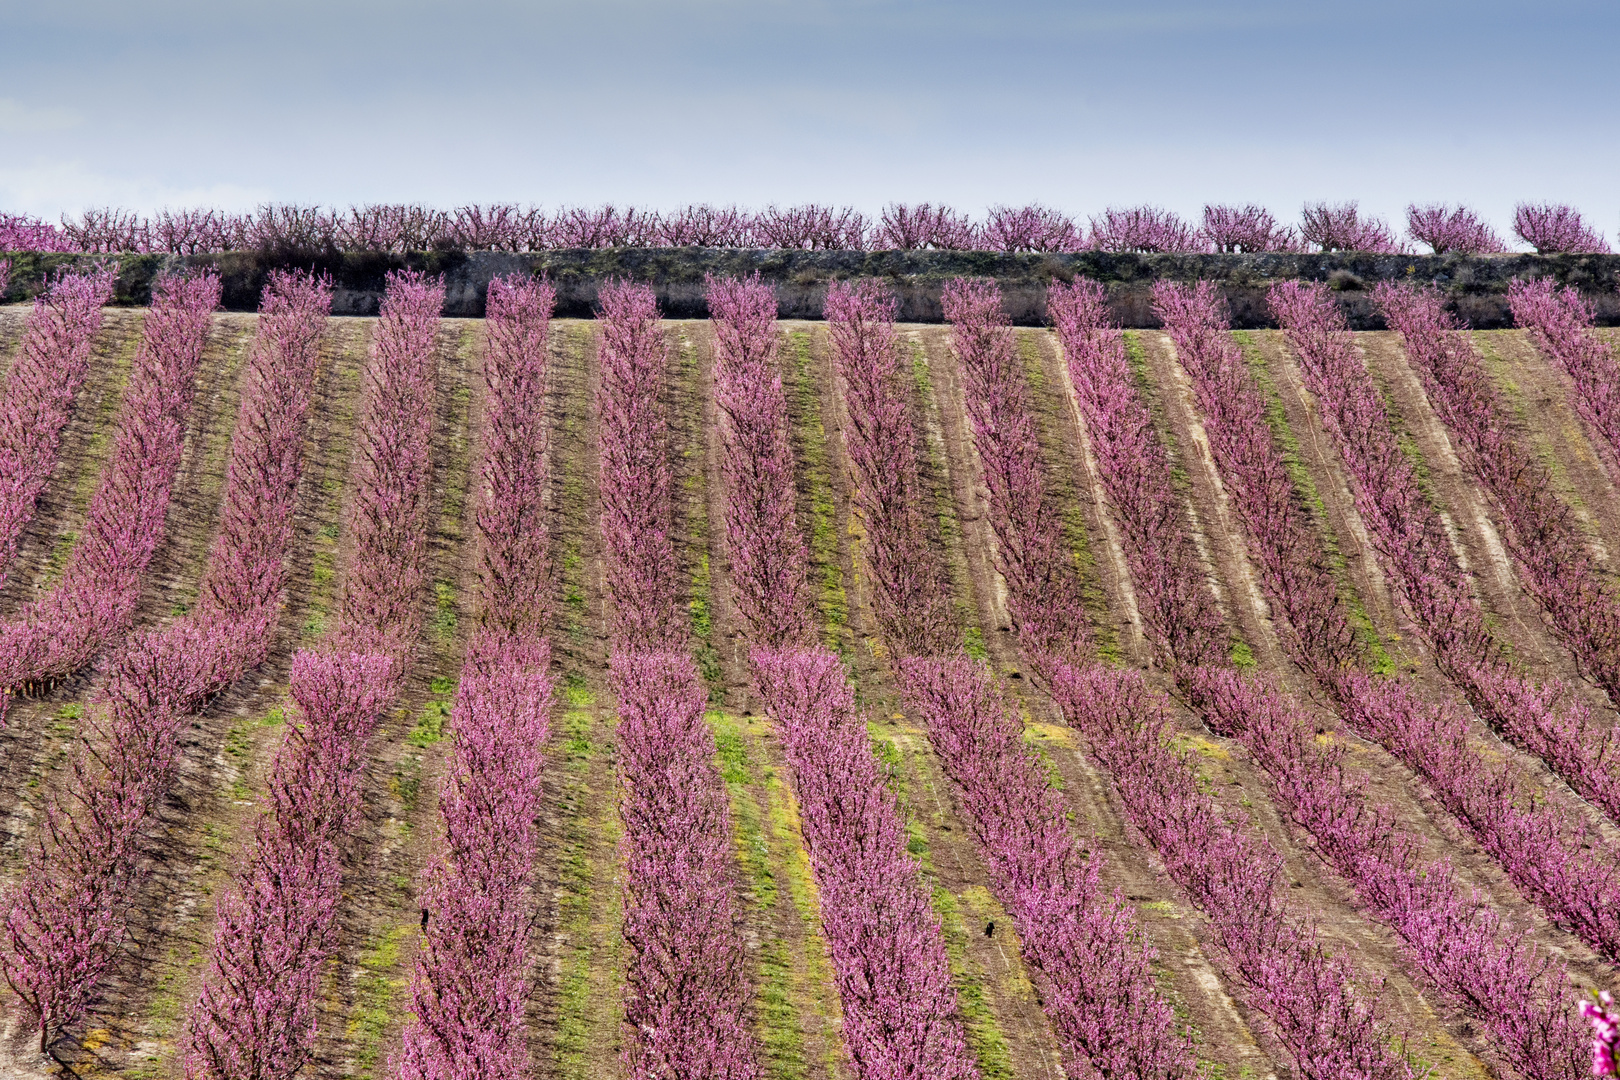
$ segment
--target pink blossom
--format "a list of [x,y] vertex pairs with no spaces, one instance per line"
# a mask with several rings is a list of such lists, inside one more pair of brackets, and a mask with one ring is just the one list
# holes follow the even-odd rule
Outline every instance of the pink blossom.
[[605,549],[605,578],[612,604],[616,640],[637,648],[676,647],[685,640],[685,616],[673,538],[672,476],[667,437],[668,423],[658,396],[666,378],[667,353],[654,295],[649,285],[610,284],[602,289],[597,352],[601,375],[596,404],[601,428],[601,528]]
[[898,342],[893,323],[897,302],[884,286],[868,278],[852,284],[832,282],[824,306],[835,350],[837,374],[850,419],[845,431],[846,452],[851,466],[855,506],[866,527],[862,570],[870,583],[879,630],[888,646],[902,654],[929,654],[947,649],[959,639],[943,566],[933,550],[930,527],[923,504],[916,435],[903,391]]
[[1197,230],[1172,212],[1152,205],[1129,208],[1109,208],[1099,217],[1091,218],[1088,246],[1100,251],[1153,253],[1172,252],[1194,252],[1207,250],[1208,244]]
[[1601,234],[1587,225],[1578,210],[1566,205],[1544,204],[1519,204],[1515,209],[1514,232],[1520,238],[1542,254],[1571,253],[1608,253],[1610,248]]
[[1069,252],[1082,250],[1083,234],[1070,217],[1058,211],[1039,205],[1029,205],[1023,207],[991,206],[987,219],[979,234],[983,248],[994,251],[1015,252]]
[[1267,209],[1252,204],[1244,206],[1205,205],[1200,233],[1216,252],[1289,252],[1299,249],[1299,242],[1292,228],[1280,225]]
[[966,402],[989,499],[990,520],[996,533],[996,566],[1008,583],[1008,608],[1024,649],[1040,664],[1049,655],[1076,657],[1090,651],[1092,642],[1080,584],[1062,540],[1058,509],[1046,495],[1044,470],[1029,391],[1021,374],[1017,352],[997,285],[987,280],[953,279],[943,292],[945,318],[951,323],[953,345],[964,374]]
[[725,420],[725,470],[728,495],[726,533],[736,605],[754,644],[772,649],[809,640],[811,603],[805,579],[807,558],[796,517],[793,455],[788,441],[786,400],[777,368],[776,292],[755,276],[747,280],[707,278],[707,300],[713,319],[715,347],[715,400]]
[[1048,312],[1062,341],[1073,386],[1097,455],[1100,479],[1124,538],[1127,563],[1136,582],[1145,633],[1168,662],[1187,667],[1219,663],[1226,651],[1227,634],[1180,508],[1171,491],[1171,463],[1154,430],[1152,419],[1126,357],[1122,334],[1111,323],[1101,285],[1078,277],[1071,285],[1052,284],[1048,297]]
[[1341,204],[1309,203],[1303,207],[1300,239],[1324,252],[1347,251],[1387,254],[1401,252],[1391,228],[1380,218],[1362,218],[1355,200]]
[[980,231],[967,217],[946,206],[924,203],[916,205],[890,204],[883,212],[871,239],[871,247],[876,250],[971,250],[980,246]]
[[1468,255],[1505,252],[1507,248],[1495,232],[1470,209],[1462,206],[1452,207],[1436,204],[1420,206],[1414,204],[1407,207],[1408,234],[1416,241],[1428,245],[1435,254],[1457,253]]

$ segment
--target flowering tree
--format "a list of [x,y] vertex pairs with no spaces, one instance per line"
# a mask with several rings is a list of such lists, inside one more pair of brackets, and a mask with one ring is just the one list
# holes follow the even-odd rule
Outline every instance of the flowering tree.
[[1567,205],[1547,204],[1519,204],[1515,209],[1514,232],[1522,241],[1531,245],[1537,252],[1545,254],[1568,253],[1606,253],[1611,250],[1601,234],[1587,225],[1578,210]]
[[1300,237],[1304,243],[1314,245],[1321,251],[1353,251],[1377,253],[1398,253],[1400,249],[1389,226],[1379,218],[1362,218],[1355,200],[1341,204],[1309,203],[1303,207]]
[[1081,250],[1083,243],[1083,234],[1070,217],[1058,211],[1037,204],[1022,207],[994,206],[989,209],[986,222],[978,234],[986,250],[1010,252],[1065,252]]
[[885,643],[903,653],[928,653],[950,648],[958,638],[943,566],[934,553],[927,514],[922,504],[920,469],[913,421],[900,389],[899,346],[893,323],[897,301],[879,282],[867,279],[851,284],[833,282],[824,307],[835,349],[837,373],[847,406],[846,450],[853,474],[856,507],[869,528],[862,553],[873,593],[875,613]]
[[1416,241],[1428,245],[1435,254],[1456,253],[1469,255],[1506,252],[1506,246],[1493,230],[1470,209],[1462,206],[1452,207],[1436,204],[1421,206],[1413,204],[1407,207],[1408,234]]
[[601,431],[601,528],[607,556],[606,581],[618,640],[640,647],[679,643],[685,636],[685,622],[673,538],[672,476],[667,439],[668,424],[657,395],[666,378],[667,355],[653,292],[647,285],[609,284],[600,294],[602,312],[598,332],[598,358],[601,380],[596,402]]
[[1098,250],[1113,252],[1189,252],[1205,250],[1207,246],[1200,232],[1172,212],[1153,206],[1130,208],[1109,208],[1099,217],[1091,218],[1088,246]]
[[918,250],[922,249],[971,250],[980,245],[979,230],[967,217],[946,206],[923,203],[918,205],[892,204],[885,208],[871,238],[871,247],[876,250]]
[[1205,205],[1200,232],[1204,240],[1218,252],[1248,252],[1293,251],[1298,249],[1299,243],[1293,229],[1278,224],[1272,214],[1262,207],[1251,204],[1240,207],[1224,205]]

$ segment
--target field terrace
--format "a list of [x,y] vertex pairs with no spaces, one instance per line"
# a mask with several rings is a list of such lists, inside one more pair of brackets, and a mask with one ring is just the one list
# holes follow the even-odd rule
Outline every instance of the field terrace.
[[[356,433],[376,319],[330,317],[322,337],[288,559],[288,587],[270,657],[180,726],[172,784],[141,832],[126,942],[80,1015],[52,1035],[51,1054],[80,1076],[184,1076],[190,1015],[208,977],[218,901],[240,869],[267,801],[272,762],[297,713],[288,688],[293,657],[335,628],[351,566]],[[602,551],[599,322],[555,317],[546,354],[548,635],[556,693],[545,749],[523,1023],[531,1076],[585,1078],[642,1075],[626,1010],[624,773],[608,662],[616,618]],[[771,363],[782,384],[809,625],[798,645],[826,647],[842,662],[904,830],[947,959],[957,1030],[980,1077],[1085,1075],[1048,1015],[1049,977],[1033,969],[963,798],[906,686],[867,554],[875,523],[862,514],[850,452],[851,411],[828,323],[778,321]],[[1066,723],[1041,660],[1018,634],[953,327],[899,323],[896,392],[910,415],[919,480],[912,492],[924,546],[948,592],[953,651],[987,668],[1064,807],[1081,848],[1100,856],[1101,889],[1118,893],[1152,953],[1151,972],[1194,1067],[1215,1078],[1362,1075],[1304,1067],[1210,921],[1141,830],[1089,736]],[[678,587],[730,819],[734,926],[743,950],[751,1060],[713,1075],[857,1079],[871,1074],[845,1042],[844,955],[831,946],[787,745],[759,692],[728,539],[727,425],[717,402],[715,330],[709,320],[664,320],[660,415],[665,417]],[[438,792],[451,761],[457,679],[481,619],[478,507],[486,396],[486,322],[448,317],[438,323],[420,625],[399,690],[366,745],[357,812],[338,841],[342,880],[333,951],[321,972],[309,1077],[397,1076],[423,927],[422,876],[443,854]],[[1450,1078],[1577,1075],[1562,1056],[1541,1072],[1513,1061],[1475,1009],[1435,983],[1282,808],[1246,743],[1206,728],[1146,623],[1125,528],[1056,331],[1020,326],[1007,330],[1032,417],[1048,508],[1090,632],[1085,663],[1135,670],[1167,704],[1171,739],[1205,795],[1257,849],[1277,853],[1277,890],[1376,1010],[1375,1040],[1386,1057]],[[1333,698],[1294,661],[1208,436],[1193,380],[1164,331],[1125,330],[1123,351],[1169,473],[1170,516],[1190,539],[1190,574],[1220,621],[1222,661],[1287,693],[1415,844],[1418,864],[1449,859],[1457,890],[1504,920],[1502,936],[1567,969],[1548,984],[1570,1014],[1585,989],[1620,984],[1619,956],[1550,918],[1409,767],[1339,719]],[[1605,733],[1617,722],[1614,706],[1514,567],[1499,506],[1393,331],[1351,335],[1503,661],[1538,681],[1558,680]],[[1352,479],[1285,331],[1233,333],[1293,488],[1369,667],[1424,701],[1471,712],[1430,651],[1357,508]],[[1506,427],[1541,471],[1612,605],[1620,555],[1620,469],[1568,373],[1522,329],[1470,333]],[[142,577],[135,627],[161,630],[193,609],[217,528],[246,364],[260,317],[226,312],[211,318],[162,541]],[[46,486],[0,589],[0,619],[10,619],[62,577],[112,449],[122,394],[146,321],[145,310],[106,308]],[[121,646],[113,643],[92,666],[13,698],[0,731],[0,862],[7,885],[20,880],[54,805],[68,806],[82,747],[100,748],[103,697]],[[1508,766],[1603,857],[1620,846],[1620,828],[1539,759],[1475,720],[1469,742],[1491,767]],[[53,1075],[27,1008],[7,998],[0,1060],[7,1075]],[[0,307],[0,371],[16,360],[32,307]]]

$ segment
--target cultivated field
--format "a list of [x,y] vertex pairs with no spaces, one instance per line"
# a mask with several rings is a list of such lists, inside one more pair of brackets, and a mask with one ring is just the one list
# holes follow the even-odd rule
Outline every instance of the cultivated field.
[[[537,821],[530,884],[501,902],[533,915],[502,1021],[535,1076],[990,1077],[1126,1076],[1297,1077],[1579,1077],[1591,1061],[1576,997],[1620,982],[1620,778],[1606,744],[1620,694],[1620,466],[1602,431],[1620,417],[1605,367],[1581,383],[1520,330],[1468,334],[1483,382],[1415,300],[1402,333],[1315,333],[1306,292],[1283,330],[1221,332],[1188,292],[1167,331],[1125,331],[1120,353],[1077,286],[1053,329],[1000,329],[963,295],[949,325],[884,327],[878,299],[851,291],[831,322],[778,322],[765,349],[740,296],[724,342],[710,321],[661,321],[661,353],[637,312],[545,327],[544,391],[500,408],[545,408],[536,497],[547,546],[509,564],[548,581],[540,628],[502,627],[498,649],[550,649],[550,692]],[[390,656],[380,722],[349,739],[358,794],[317,839],[336,853],[331,937],[311,975],[316,1033],[304,1076],[439,1075],[402,1057],[417,978],[446,956],[457,883],[422,878],[444,858],[442,802],[468,645],[516,593],[490,584],[491,526],[479,527],[491,426],[488,321],[418,319],[405,328],[433,344],[408,400],[377,404],[378,319],[329,318],[321,331],[286,555],[287,587],[267,660],[174,714],[173,776],[133,827],[126,924],[84,1007],[49,1035],[76,1076],[162,1077],[257,1074],[198,1063],[198,999],[220,988],[218,904],[264,871],[274,763],[303,717],[289,690],[300,649]],[[259,316],[211,316],[160,541],[140,580],[134,628],[157,630],[201,608]],[[3,880],[24,881],[52,805],[84,817],[71,793],[109,759],[107,694],[127,633],[112,615],[93,662],[62,678],[20,677],[0,737]],[[51,471],[0,590],[0,619],[13,620],[68,574],[119,429],[148,311],[106,308]],[[410,537],[356,525],[397,478],[363,435],[387,407],[431,430]],[[50,1076],[34,1015],[8,998],[0,1073]],[[825,649],[844,666],[868,740],[839,740],[842,680],[807,675]],[[383,619],[351,598],[421,573],[409,617]],[[522,708],[497,676],[519,662],[485,646],[492,723]],[[14,366],[32,307],[0,307],[0,366]],[[791,483],[791,512],[770,518],[773,477]],[[768,468],[779,414],[791,477]],[[730,846],[723,865],[688,853],[719,836]],[[507,774],[462,765],[462,792]],[[688,1051],[726,1058],[711,1071],[672,1063]],[[673,561],[656,565],[664,513]],[[1336,362],[1370,373],[1371,397]]]

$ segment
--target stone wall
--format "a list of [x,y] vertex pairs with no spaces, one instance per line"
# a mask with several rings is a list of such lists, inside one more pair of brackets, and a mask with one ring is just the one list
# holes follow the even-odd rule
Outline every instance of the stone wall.
[[[782,318],[819,319],[828,281],[859,277],[888,279],[901,299],[900,319],[911,322],[940,322],[943,283],[959,275],[995,277],[1001,284],[1010,314],[1020,325],[1043,322],[1046,284],[1083,274],[1105,283],[1119,321],[1130,327],[1154,327],[1149,290],[1155,280],[1216,280],[1226,293],[1238,328],[1272,326],[1264,293],[1273,282],[1294,278],[1329,282],[1338,294],[1353,329],[1382,329],[1369,295],[1374,283],[1391,280],[1432,283],[1445,290],[1455,311],[1479,329],[1511,326],[1505,290],[1513,278],[1546,276],[1586,292],[1604,325],[1620,325],[1620,255],[1405,256],[1358,253],[1217,255],[1044,254],[677,249],[555,250],[530,254],[439,252],[405,255],[358,253],[308,254],[249,252],[196,256],[133,255],[120,257],[117,303],[139,305],[149,301],[151,279],[167,267],[186,264],[214,266],[224,276],[224,304],[230,310],[254,310],[267,272],[274,267],[305,266],[329,272],[337,285],[335,313],[353,315],[376,314],[387,270],[410,267],[446,275],[448,316],[482,316],[486,284],[494,275],[545,272],[558,287],[558,315],[589,317],[602,281],[620,278],[651,282],[670,318],[705,317],[704,275],[759,274],[777,285]],[[97,261],[93,256],[14,254],[12,280],[4,299],[12,304],[30,298],[53,268]]]

